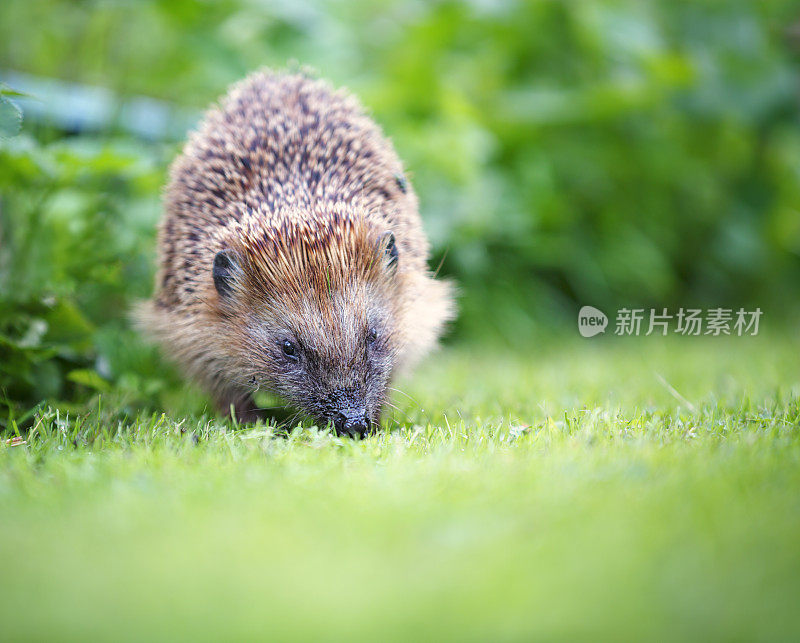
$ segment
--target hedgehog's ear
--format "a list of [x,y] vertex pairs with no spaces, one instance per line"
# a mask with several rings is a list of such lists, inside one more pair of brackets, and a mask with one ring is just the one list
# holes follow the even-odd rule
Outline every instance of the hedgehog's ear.
[[236,275],[240,270],[235,253],[229,250],[222,250],[215,255],[213,264],[212,273],[214,285],[220,297],[230,297],[235,287]]
[[387,231],[381,238],[380,246],[385,256],[387,267],[392,275],[397,271],[399,255],[394,234],[390,231]]

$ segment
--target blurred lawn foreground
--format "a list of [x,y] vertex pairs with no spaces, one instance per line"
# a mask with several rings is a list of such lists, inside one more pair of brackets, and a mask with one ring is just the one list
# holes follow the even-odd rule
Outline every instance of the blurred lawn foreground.
[[761,336],[748,338],[590,340],[543,349],[527,357],[480,348],[444,351],[412,381],[401,383],[391,430],[363,441],[342,440],[313,428],[298,428],[283,439],[264,426],[238,428],[211,418],[154,415],[123,423],[105,401],[88,414],[68,418],[56,411],[43,412],[22,445],[0,447],[0,593],[0,620],[5,640],[534,640],[796,640],[800,634],[800,383],[796,359],[800,341]]

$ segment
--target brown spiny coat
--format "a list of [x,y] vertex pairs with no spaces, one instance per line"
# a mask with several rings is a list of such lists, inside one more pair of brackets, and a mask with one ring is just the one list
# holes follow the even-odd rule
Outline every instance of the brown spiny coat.
[[[233,86],[218,108],[212,108],[173,164],[165,201],[166,213],[160,228],[160,264],[155,297],[140,308],[139,319],[170,355],[213,394],[223,412],[232,404],[242,420],[258,417],[249,393],[260,386],[272,389],[321,423],[333,422],[339,431],[360,433],[378,420],[392,374],[415,363],[434,343],[453,309],[449,285],[433,279],[427,268],[429,246],[421,226],[416,195],[404,177],[403,167],[390,142],[352,96],[304,76],[260,71]],[[355,414],[364,419],[347,431]]]

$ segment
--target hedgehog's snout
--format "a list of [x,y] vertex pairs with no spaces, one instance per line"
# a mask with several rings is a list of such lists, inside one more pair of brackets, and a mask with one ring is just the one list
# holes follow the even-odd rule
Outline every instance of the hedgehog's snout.
[[346,408],[334,413],[333,421],[337,434],[343,435],[349,435],[352,437],[361,437],[369,431],[371,424],[364,408]]
[[336,391],[329,396],[325,411],[326,421],[330,422],[338,435],[354,437],[362,437],[370,431],[372,425],[363,395],[353,389],[341,389]]

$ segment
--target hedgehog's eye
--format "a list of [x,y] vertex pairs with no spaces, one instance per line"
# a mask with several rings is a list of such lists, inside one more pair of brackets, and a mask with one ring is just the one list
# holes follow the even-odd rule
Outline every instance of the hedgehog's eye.
[[366,339],[366,344],[370,345],[374,344],[377,339],[378,335],[377,330],[371,327],[367,334]]
[[297,348],[294,343],[288,340],[284,340],[282,344],[282,349],[285,356],[292,360],[297,361],[298,357],[298,353]]

